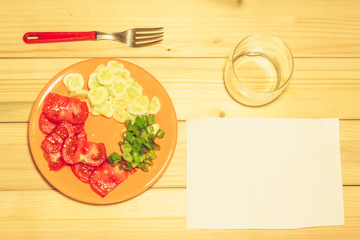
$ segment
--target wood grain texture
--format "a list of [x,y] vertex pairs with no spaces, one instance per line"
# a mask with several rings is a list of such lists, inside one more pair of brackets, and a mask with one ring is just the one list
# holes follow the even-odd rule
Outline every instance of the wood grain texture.
[[[27,123],[0,123],[0,151],[2,154],[0,157],[0,190],[47,190],[52,188],[41,176],[40,172],[37,171],[29,150],[27,136]],[[360,120],[340,120],[340,140],[342,167],[343,185],[360,185]],[[185,121],[179,121],[178,126],[178,140],[176,150],[173,158],[169,167],[160,180],[153,187],[158,188],[173,187],[177,188],[186,186],[186,148]]]
[[[169,94],[174,104],[179,121],[194,117],[219,117],[222,112],[227,117],[260,117],[323,118],[360,119],[360,83],[359,79],[360,71],[360,58],[339,58],[335,60],[331,58],[295,58],[295,68],[293,76],[283,94],[273,102],[261,107],[251,108],[242,105],[233,100],[227,92],[223,83],[223,76],[224,58],[188,58],[172,59],[156,58],[150,60],[146,58],[124,58],[127,60],[139,65],[155,76],[162,84]],[[32,105],[41,90],[50,79],[63,69],[84,59],[74,59],[26,59],[0,59],[0,122],[28,121]]]
[[[105,239],[109,238],[130,239],[358,239],[360,232],[360,186],[353,187],[344,187],[344,200],[345,224],[341,226],[308,228],[293,230],[206,230],[186,229],[186,210],[183,204],[186,200],[186,190],[182,188],[176,189],[151,189],[142,195],[122,204],[103,206],[93,206],[73,201],[52,190],[38,191],[12,191],[0,192],[0,208],[1,212],[0,227],[0,239],[59,239],[63,238],[70,239]],[[9,206],[14,207],[9,210]]]
[[[249,34],[259,32],[278,36],[287,42],[296,57],[311,56],[339,56],[360,57],[360,2],[355,0],[333,1],[311,1],[297,0],[287,1],[241,0],[200,0],[196,1],[186,0],[171,2],[158,0],[154,1],[141,0],[131,1],[77,1],[65,0],[57,2],[56,7],[48,0],[35,0],[33,1],[2,1],[2,16],[0,20],[0,27],[2,31],[2,37],[0,41],[0,57],[98,57],[102,56],[131,57],[135,56],[168,57],[224,57],[228,55],[236,43]],[[44,31],[93,31],[116,32],[135,27],[160,27],[165,27],[165,36],[162,44],[140,49],[131,49],[119,43],[110,41],[61,43],[30,45],[23,42],[22,37],[25,32]]]
[[[257,239],[274,240],[303,239],[360,239],[360,26],[360,0],[333,1],[329,0],[199,0],[195,1],[143,0],[105,0],[53,1],[47,0],[19,1],[3,0],[1,4],[0,27],[2,31],[0,41],[0,239],[157,239]],[[43,179],[32,160],[27,138],[28,122],[33,103],[44,85],[58,72],[72,64],[92,57],[114,57],[130,61],[144,68],[157,78],[169,93],[177,112],[179,131],[177,147],[169,168],[154,186],[139,196],[119,204],[100,206],[85,204],[68,198],[56,190]],[[225,117],[340,118],[340,140],[343,182],[345,221],[343,226],[320,227],[291,230],[186,230],[186,148],[185,121],[191,117]],[[239,40],[252,33],[263,33],[278,36],[288,44],[295,58],[294,74],[284,93],[272,103],[262,107],[250,108],[237,103],[227,93],[223,83],[223,70],[226,59]],[[164,26],[164,41],[160,44],[144,48],[130,48],[113,41],[94,41],[41,44],[25,44],[22,39],[23,33],[33,31],[93,31],[115,32],[135,27],[153,27]]]

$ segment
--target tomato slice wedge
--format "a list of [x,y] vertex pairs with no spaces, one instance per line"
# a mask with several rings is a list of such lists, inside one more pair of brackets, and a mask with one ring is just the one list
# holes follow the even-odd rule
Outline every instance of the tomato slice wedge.
[[71,165],[72,170],[75,175],[83,182],[85,183],[89,183],[90,175],[92,174],[96,167],[80,162],[79,163]]
[[97,167],[91,175],[90,177],[90,181],[89,183],[92,190],[96,193],[102,197],[104,197],[112,191],[121,183],[126,180],[128,176],[127,172],[119,169],[118,165],[114,167],[106,161],[101,164],[101,165]]
[[98,166],[105,161],[107,157],[106,153],[106,149],[104,143],[98,143],[90,142],[86,142],[84,146],[82,154],[83,154],[81,161],[89,165],[94,166]]
[[53,123],[50,122],[44,113],[41,113],[39,120],[39,127],[41,131],[41,132],[47,135],[51,133],[56,127],[57,125]]
[[83,129],[77,134],[77,138],[82,141],[86,142],[87,140],[87,134],[85,130]]
[[62,157],[65,162],[69,164],[74,164],[78,163],[81,159],[81,155],[85,142],[80,140],[76,137],[69,137],[65,139],[63,146],[61,150]]
[[51,122],[55,123],[59,123],[65,120],[72,124],[76,125],[84,123],[87,118],[89,114],[89,111],[86,103],[82,102],[78,99],[64,96],[54,93],[49,93],[44,100],[43,111],[46,116]]
[[60,152],[60,151],[62,147],[63,140],[58,134],[54,133],[50,133],[42,142],[41,146],[45,152],[49,153],[53,153]]
[[48,163],[49,169],[54,171],[58,171],[59,170],[63,167],[67,165],[66,164],[63,160],[61,156],[61,152],[60,151],[55,153],[50,153],[44,152],[44,156]]
[[65,121],[61,123],[43,140],[41,147],[47,152],[50,153],[60,152],[61,149],[64,141],[66,138],[74,136],[73,129],[72,125]]

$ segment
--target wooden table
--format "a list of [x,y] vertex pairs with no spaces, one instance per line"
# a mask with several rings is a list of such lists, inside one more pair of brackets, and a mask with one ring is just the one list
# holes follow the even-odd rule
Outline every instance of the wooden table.
[[[317,1],[297,0],[286,1],[230,0],[190,0],[172,1],[168,0],[102,1],[81,1],[18,0],[20,1],[1,1],[0,75],[0,239],[221,239],[360,239],[360,2],[355,0],[334,1],[330,0]],[[76,62],[93,57],[114,57],[135,63],[152,73],[165,87],[174,103],[178,118],[179,133],[176,151],[169,168],[160,180],[150,189],[136,198],[115,205],[97,206],[80,203],[64,196],[46,182],[36,168],[29,151],[27,133],[30,109],[41,89],[59,71]],[[194,117],[221,117],[340,118],[341,151],[344,191],[345,222],[343,226],[319,227],[293,230],[186,230],[186,171],[185,120]],[[223,84],[222,74],[225,60],[237,42],[251,32],[266,33],[280,37],[290,46],[295,58],[295,68],[293,76],[285,92],[271,104],[262,107],[252,108],[238,104],[227,93]],[[93,30],[114,32],[136,27],[159,27],[165,27],[165,37],[162,44],[144,48],[134,49],[112,41],[58,43],[29,45],[22,41],[23,33],[30,31],[88,31]]]

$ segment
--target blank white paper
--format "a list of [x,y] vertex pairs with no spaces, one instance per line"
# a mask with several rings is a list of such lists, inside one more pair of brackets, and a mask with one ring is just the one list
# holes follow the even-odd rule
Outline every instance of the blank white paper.
[[286,229],[330,225],[343,225],[344,219],[339,133],[339,119],[213,119],[187,119],[186,126],[187,167],[187,227],[202,229]]

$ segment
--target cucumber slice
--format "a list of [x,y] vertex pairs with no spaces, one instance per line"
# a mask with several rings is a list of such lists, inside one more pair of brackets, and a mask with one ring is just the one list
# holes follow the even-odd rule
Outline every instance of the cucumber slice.
[[159,112],[161,106],[159,98],[156,96],[154,96],[151,100],[148,110],[147,114],[155,114]]
[[135,123],[136,115],[130,114],[132,113],[127,112],[127,119],[130,119],[133,125]]
[[128,84],[127,91],[126,89],[125,97],[129,99],[133,99],[142,95],[143,91],[143,88],[139,85],[132,84]]
[[126,79],[127,82],[131,84],[133,84],[135,82],[134,78],[130,77]]
[[137,115],[142,115],[146,114],[147,111],[149,106],[149,101],[147,96],[139,96],[135,98],[129,103],[127,110],[130,114]]
[[116,79],[125,79],[125,80],[129,78],[130,78],[130,73],[127,69],[123,68],[114,68],[113,71],[114,74]]
[[123,79],[117,79],[110,87],[110,91],[115,98],[118,98],[124,95],[126,91],[127,87],[127,82]]
[[77,90],[70,92],[70,96],[73,97],[87,97],[88,91],[84,89],[77,89]]
[[89,89],[90,89],[100,86],[100,84],[97,79],[97,74],[98,73],[94,72],[92,73],[91,73],[89,77],[88,84]]
[[98,112],[102,115],[108,118],[111,118],[113,115],[113,106],[110,101],[106,101],[106,102],[100,105],[95,106],[94,109],[94,110]]
[[126,110],[129,103],[131,101],[125,98],[114,98],[112,101],[113,106],[114,108],[119,106],[120,107],[124,108],[124,110],[125,108]]
[[108,90],[104,87],[100,86],[92,89],[88,92],[88,96],[87,97],[89,101],[92,105],[100,105],[106,102],[109,96]]
[[121,106],[117,105],[113,105],[113,110],[114,110],[113,114],[113,118],[117,121],[121,123],[124,123],[128,118],[127,112],[126,112],[125,108],[124,108]]
[[66,74],[63,79],[63,82],[66,87],[67,90],[70,91],[75,91],[75,90],[83,88],[84,84],[84,80],[81,74],[77,73],[68,73],[70,74]]
[[121,63],[117,61],[113,60],[111,62],[110,60],[107,64],[107,68],[108,67],[112,69],[119,68],[124,68],[124,65]]
[[97,72],[102,68],[106,66],[103,64],[101,64],[97,66],[95,70],[95,72]]
[[69,73],[65,75],[64,75],[63,79],[63,83],[66,87],[67,86],[70,79],[79,77],[79,74],[82,78],[81,74],[77,73]]
[[98,80],[100,84],[105,85],[111,85],[114,81],[115,80],[115,76],[113,72],[110,68],[106,67],[103,67],[99,69],[97,73],[97,80]]

